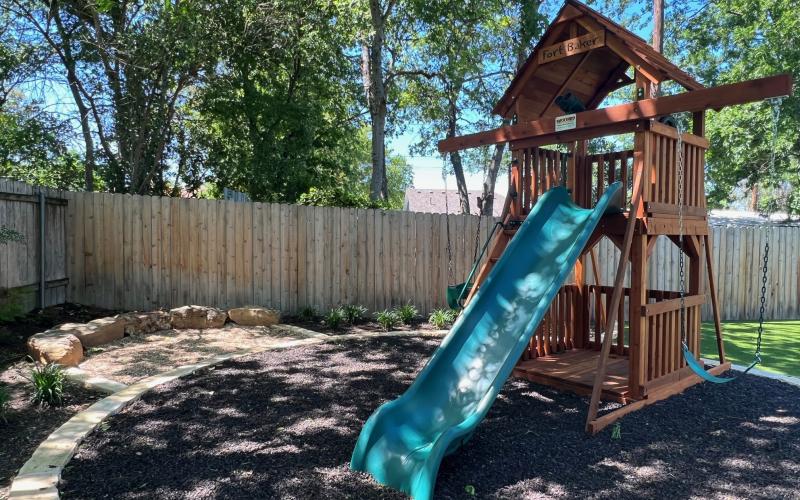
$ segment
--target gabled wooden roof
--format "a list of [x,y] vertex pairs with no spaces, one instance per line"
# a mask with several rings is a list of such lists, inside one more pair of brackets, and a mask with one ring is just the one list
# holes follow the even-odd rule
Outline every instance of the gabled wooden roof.
[[[493,112],[508,118],[517,113],[519,120],[531,120],[546,116],[550,117],[564,114],[555,103],[555,98],[569,91],[581,100],[587,109],[595,109],[610,92],[634,82],[625,72],[633,65],[645,79],[655,83],[672,79],[688,90],[698,90],[703,86],[656,51],[644,40],[580,2],[576,0],[567,0],[526,61],[520,68],[503,96],[496,105]],[[596,47],[583,51],[577,51],[572,55],[564,53],[543,62],[544,54],[557,44],[578,37],[603,39],[603,43],[596,43]]]

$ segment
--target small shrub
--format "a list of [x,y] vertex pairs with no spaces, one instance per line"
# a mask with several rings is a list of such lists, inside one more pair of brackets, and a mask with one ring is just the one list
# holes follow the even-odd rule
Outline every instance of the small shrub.
[[8,390],[4,385],[0,385],[0,421],[7,422],[7,416],[10,409],[10,394]]
[[417,316],[419,312],[414,305],[409,303],[400,307],[395,309],[395,312],[403,324],[409,325]]
[[376,314],[376,321],[382,326],[385,331],[388,331],[396,326],[400,321],[400,319],[395,311],[389,310],[384,310]]
[[448,312],[448,316],[449,320],[450,323],[454,323],[458,317],[460,315],[461,311],[456,309],[450,309],[446,312]]
[[299,314],[300,319],[306,321],[315,321],[318,316],[317,310],[309,306],[302,309]]
[[334,330],[337,330],[341,327],[345,320],[345,313],[342,308],[334,308],[329,311],[325,317],[324,322],[326,326]]
[[351,324],[356,324],[362,322],[368,311],[368,310],[365,306],[356,304],[350,304],[352,305],[347,305],[342,308],[346,321]]
[[66,377],[63,370],[60,365],[50,363],[42,365],[37,365],[32,372],[32,380],[34,387],[33,402],[40,405],[57,406],[61,404],[63,400],[63,393]]
[[26,310],[24,306],[29,296],[32,292],[24,288],[15,288],[11,289],[0,289],[0,322],[9,322],[25,314]]
[[456,311],[445,309],[435,309],[431,314],[428,321],[434,326],[439,329],[443,329],[454,322],[457,315]]

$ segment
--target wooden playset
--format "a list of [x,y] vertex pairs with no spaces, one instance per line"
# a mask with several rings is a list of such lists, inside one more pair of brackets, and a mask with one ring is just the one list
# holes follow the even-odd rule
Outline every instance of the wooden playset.
[[[632,33],[577,1],[568,0],[493,110],[512,124],[497,129],[443,140],[438,146],[442,153],[507,142],[512,155],[509,192],[503,214],[503,230],[496,233],[487,258],[477,274],[468,299],[475,293],[540,195],[555,185],[565,184],[577,205],[591,207],[611,182],[622,182],[625,212],[605,216],[584,249],[570,282],[562,287],[514,372],[516,376],[592,397],[586,429],[594,434],[625,414],[682,391],[703,380],[688,367],[681,350],[682,341],[696,358],[700,356],[701,306],[705,302],[704,279],[708,280],[720,364],[708,370],[713,375],[730,369],[723,347],[718,303],[712,266],[705,192],[704,156],[710,142],[704,137],[704,111],[791,94],[792,81],[787,74],[707,89]],[[660,265],[651,258],[658,237],[666,237],[682,248],[687,264],[687,286],[682,299],[680,291],[649,289],[647,267]],[[600,283],[594,247],[605,236],[621,250],[613,287],[586,283],[590,265],[594,283]],[[633,134],[633,149],[589,154],[589,140],[616,134]],[[596,109],[611,92],[632,85],[632,102]],[[692,131],[679,134],[672,113],[690,113]],[[657,96],[659,87],[664,81],[674,81],[686,91],[672,95]],[[623,404],[620,408],[597,417],[600,398]],[[629,286],[624,284],[629,269]]]

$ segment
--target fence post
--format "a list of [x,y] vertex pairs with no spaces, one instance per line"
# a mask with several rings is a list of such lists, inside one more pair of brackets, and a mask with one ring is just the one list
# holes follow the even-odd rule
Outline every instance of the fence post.
[[45,251],[46,251],[45,225],[46,220],[46,201],[44,191],[42,187],[39,187],[38,193],[39,215],[39,272],[39,307],[44,310],[45,304],[46,271],[45,267],[46,263]]

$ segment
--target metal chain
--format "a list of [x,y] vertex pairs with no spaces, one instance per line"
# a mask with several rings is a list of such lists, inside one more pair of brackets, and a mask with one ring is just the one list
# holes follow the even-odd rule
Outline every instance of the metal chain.
[[680,335],[681,341],[685,346],[687,340],[685,320],[686,313],[685,308],[685,297],[686,293],[685,278],[684,229],[684,222],[683,218],[684,204],[684,164],[682,134],[683,133],[681,121],[676,119],[677,138],[676,145],[676,158],[678,178],[678,195],[679,193],[678,206],[679,238],[679,283],[680,305]]
[[477,261],[478,252],[480,245],[480,237],[481,231],[482,215],[479,209],[477,225],[477,230],[475,236],[474,246],[473,259],[473,264],[476,259]]
[[452,253],[450,233],[449,216],[448,191],[447,188],[447,154],[445,153],[442,157],[443,161],[442,174],[445,190],[444,194],[445,202],[445,217],[446,223],[447,245],[446,247],[448,260],[448,278],[450,282],[454,282],[454,275]]
[[[771,224],[767,223],[766,238],[764,249],[762,271],[762,285],[760,298],[759,321],[757,333],[756,346],[754,356],[757,363],[761,363],[761,350],[762,338],[764,327],[764,317],[766,306],[769,254],[769,240],[771,236]],[[780,108],[782,103],[783,97],[769,99],[772,110],[772,139],[770,159],[767,175],[768,177],[774,174],[775,161],[779,128]]]

